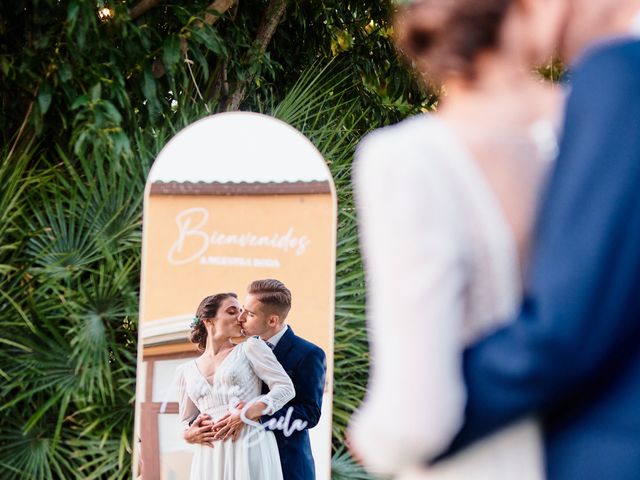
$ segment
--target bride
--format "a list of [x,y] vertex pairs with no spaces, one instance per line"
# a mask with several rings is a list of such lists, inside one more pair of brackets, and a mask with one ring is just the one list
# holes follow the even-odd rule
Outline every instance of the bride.
[[[191,480],[273,480],[282,479],[282,472],[276,440],[272,431],[265,431],[257,421],[263,414],[270,414],[282,408],[295,394],[292,382],[266,343],[258,338],[248,338],[245,342],[234,345],[230,339],[241,336],[240,327],[237,320],[242,310],[235,293],[224,293],[206,297],[200,304],[192,326],[191,339],[203,352],[201,356],[178,367],[179,417],[184,431],[189,427],[189,423],[200,413],[207,414],[214,423],[222,419],[231,417],[236,422],[242,421],[246,424],[237,437],[207,444],[197,444],[191,467]],[[263,380],[271,390],[265,395],[260,395]],[[239,410],[234,407],[240,404],[245,406]]]
[[462,347],[496,328],[515,311],[521,298],[536,204],[548,165],[555,154],[555,125],[559,123],[561,93],[535,76],[533,66],[551,58],[562,31],[566,1],[548,0],[419,0],[404,2],[396,17],[396,38],[398,46],[426,81],[443,85],[437,113],[421,115],[370,134],[359,147],[354,168],[354,188],[361,226],[361,241],[368,282],[368,320],[371,348],[371,374],[366,399],[352,420],[349,445],[369,470],[407,478],[497,480],[540,480],[544,478],[539,426],[534,418],[510,426],[448,460],[427,468],[425,462],[445,450],[462,424],[466,393],[461,370]]

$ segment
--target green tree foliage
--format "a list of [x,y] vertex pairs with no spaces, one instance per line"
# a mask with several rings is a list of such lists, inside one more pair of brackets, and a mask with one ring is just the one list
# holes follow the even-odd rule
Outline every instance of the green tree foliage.
[[[405,71],[390,42],[389,3],[372,0],[288,2],[284,0],[224,1],[197,0],[173,3],[145,0],[139,3],[150,5],[147,10],[136,10],[134,2],[74,0],[14,0],[0,5],[0,91],[3,116],[0,125],[5,142],[19,130],[27,114],[39,138],[58,143],[63,139],[71,143],[75,155],[86,155],[97,143],[102,149],[105,143],[119,153],[130,148],[132,131],[136,128],[161,125],[187,102],[200,101],[207,111],[227,109],[234,95],[245,89],[240,104],[244,109],[257,110],[266,102],[280,99],[305,68],[316,61],[337,57],[350,64],[356,73],[354,94],[367,106],[374,106],[375,122],[389,123],[430,104],[434,100],[421,91]],[[271,35],[264,34],[270,21],[278,22]],[[218,17],[213,7],[228,6]],[[285,7],[281,17],[272,5]]]
[[234,108],[269,113],[290,123],[307,135],[323,153],[335,178],[339,198],[334,415],[335,478],[365,478],[343,450],[345,424],[364,393],[368,362],[364,311],[364,284],[350,184],[351,159],[356,142],[368,131],[431,107],[436,97],[421,90],[403,68],[390,41],[390,2],[373,0],[311,0],[303,2],[280,0],[188,0],[177,2],[158,0],[13,0],[0,5],[0,214],[0,478],[51,478],[116,479],[129,477],[132,450],[142,198],[146,175],[157,153],[177,130],[206,115]]

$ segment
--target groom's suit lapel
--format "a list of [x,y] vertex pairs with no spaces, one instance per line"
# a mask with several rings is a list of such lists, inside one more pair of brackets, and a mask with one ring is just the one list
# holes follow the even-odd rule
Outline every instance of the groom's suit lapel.
[[293,347],[295,336],[292,328],[288,326],[287,330],[281,338],[274,349],[274,354],[279,362],[281,363],[286,371],[286,359],[289,352]]

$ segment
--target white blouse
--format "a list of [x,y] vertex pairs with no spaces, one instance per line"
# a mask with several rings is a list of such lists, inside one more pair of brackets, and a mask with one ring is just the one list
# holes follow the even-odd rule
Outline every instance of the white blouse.
[[[367,306],[371,353],[371,374],[365,402],[352,420],[351,441],[369,469],[381,473],[399,473],[444,451],[462,425],[465,399],[461,352],[465,345],[494,328],[514,312],[522,292],[516,243],[496,198],[476,165],[451,131],[435,116],[421,115],[370,134],[359,146],[353,171],[354,189],[360,222],[361,246],[367,277]],[[488,440],[447,462],[448,473],[438,477],[434,469],[424,478],[525,479],[539,480],[543,477],[539,436],[536,422],[529,422],[514,435],[501,431],[498,441]]]
[[[211,385],[200,371],[194,358],[178,367],[178,378],[179,418],[183,429],[187,429],[191,421],[200,413],[208,413],[214,421],[224,416],[240,402],[259,401],[263,402],[268,406],[265,414],[272,414],[280,409],[295,396],[295,391],[291,380],[269,347],[261,340],[253,337],[234,347],[218,368]],[[266,383],[270,390],[267,394],[261,395],[262,380]]]

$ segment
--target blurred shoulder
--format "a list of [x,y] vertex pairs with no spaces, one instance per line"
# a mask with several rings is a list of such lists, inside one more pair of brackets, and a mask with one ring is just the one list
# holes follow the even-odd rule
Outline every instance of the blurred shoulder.
[[574,67],[574,77],[577,82],[584,78],[609,82],[626,82],[630,80],[636,82],[640,81],[640,70],[638,66],[640,62],[640,39],[620,39],[601,43],[588,49]]
[[437,156],[438,145],[443,141],[441,129],[439,122],[433,114],[421,114],[409,118],[397,124],[375,130],[364,137],[359,144],[355,154],[353,172],[355,181],[365,180],[365,177],[375,177],[386,176],[392,172],[404,174],[413,172],[417,169],[424,169],[427,160]]
[[356,157],[359,158],[378,151],[402,150],[414,144],[421,139],[432,134],[435,134],[432,115],[430,114],[420,114],[408,118],[396,124],[377,129],[369,133],[362,139],[357,148]]
[[356,151],[352,172],[355,196],[359,198],[368,193],[377,197],[381,189],[390,189],[405,188],[409,182],[415,186],[436,180],[442,176],[443,164],[445,171],[448,159],[457,151],[451,143],[454,139],[435,114],[421,114],[409,118],[397,124],[373,131],[362,140]]

